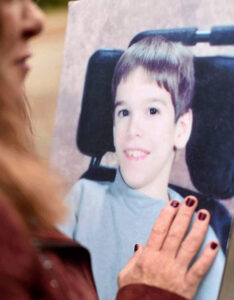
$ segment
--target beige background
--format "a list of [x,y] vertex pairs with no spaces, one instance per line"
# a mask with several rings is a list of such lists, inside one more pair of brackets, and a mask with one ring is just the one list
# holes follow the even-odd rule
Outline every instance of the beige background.
[[52,11],[50,10],[45,12],[45,29],[43,33],[31,41],[32,52],[34,54],[30,61],[32,68],[26,80],[26,92],[31,106],[32,114],[32,121],[36,145],[39,153],[42,158],[48,160],[50,154],[51,142],[54,124],[55,113],[58,95],[62,62],[63,57],[64,43],[67,21],[67,8]]

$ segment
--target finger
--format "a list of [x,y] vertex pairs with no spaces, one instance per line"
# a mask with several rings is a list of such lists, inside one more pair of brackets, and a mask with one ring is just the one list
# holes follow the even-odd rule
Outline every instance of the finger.
[[144,246],[141,244],[139,243],[134,246],[134,250],[133,255],[129,260],[125,266],[121,271],[118,276],[118,284],[119,288],[126,284],[125,276],[130,273],[133,268],[138,260],[144,249]]
[[163,208],[159,215],[154,224],[150,235],[146,244],[146,247],[152,248],[155,250],[159,250],[161,247],[167,235],[169,229],[177,212],[179,208],[180,204],[177,200],[172,200]]
[[138,243],[136,244],[135,245],[133,250],[133,255],[129,260],[124,268],[126,271],[134,265],[138,258],[141,254],[144,249],[144,246],[142,244]]
[[134,248],[134,252],[137,252],[137,250],[139,254],[140,253],[143,251],[144,247],[142,244],[138,243],[136,244],[135,244]]
[[189,196],[187,197],[186,197],[177,214],[169,231],[162,248],[163,250],[168,252],[171,256],[175,256],[187,231],[191,221],[194,212],[198,202],[195,196]]
[[200,283],[200,282],[204,276],[211,266],[218,252],[219,248],[219,246],[218,242],[212,241],[206,246],[206,247],[203,252],[199,259],[195,262],[187,273],[186,278],[187,282],[192,286],[193,286],[193,284],[196,289]]
[[192,227],[190,231],[182,243],[180,248],[177,254],[177,261],[187,269],[193,259],[201,246],[206,234],[208,227],[210,219],[210,215],[208,211],[204,209],[198,211],[196,218]]

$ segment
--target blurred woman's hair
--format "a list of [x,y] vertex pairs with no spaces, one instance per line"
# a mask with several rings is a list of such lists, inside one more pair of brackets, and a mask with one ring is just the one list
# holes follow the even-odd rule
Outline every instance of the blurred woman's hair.
[[15,87],[13,82],[3,74],[0,73],[0,138],[0,142],[8,147],[22,151],[26,151],[33,152],[34,148],[32,136],[32,130],[30,118],[29,116],[30,110],[29,104],[26,98],[22,93],[22,91],[17,91],[16,87]]
[[64,185],[61,178],[44,162],[38,157],[34,148],[32,134],[31,124],[29,114],[29,106],[26,99],[9,78],[7,78],[7,74],[2,74],[0,69],[0,196],[8,200],[16,209],[20,214],[28,227],[33,230],[38,225],[45,227],[50,227],[63,219],[65,208],[63,204],[63,197],[65,193]]

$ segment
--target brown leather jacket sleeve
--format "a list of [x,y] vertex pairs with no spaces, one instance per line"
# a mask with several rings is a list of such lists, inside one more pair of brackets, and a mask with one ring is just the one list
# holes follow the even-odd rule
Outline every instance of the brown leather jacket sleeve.
[[117,295],[116,300],[168,300],[187,300],[187,299],[183,297],[173,293],[156,287],[150,286],[143,284],[132,284],[124,287],[120,289]]

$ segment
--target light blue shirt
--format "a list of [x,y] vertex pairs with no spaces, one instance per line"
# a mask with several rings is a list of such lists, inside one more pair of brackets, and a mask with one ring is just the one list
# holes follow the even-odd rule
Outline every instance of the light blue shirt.
[[[70,208],[70,213],[68,218],[68,222],[58,228],[69,236],[77,240],[87,248],[88,248],[91,254],[93,272],[100,300],[114,300],[117,292],[117,277],[119,273],[133,254],[135,244],[140,243],[145,244],[152,229],[153,225],[161,210],[166,204],[164,201],[151,198],[140,193],[128,187],[123,180],[118,171],[114,182],[97,182],[84,179],[78,181],[73,187],[68,197],[68,201]],[[208,272],[201,284],[194,299],[197,300],[217,300],[225,261],[224,255],[220,249],[214,263]],[[202,247],[202,250],[209,240],[217,240],[217,237],[210,226]],[[183,200],[181,196],[170,188],[168,191],[170,199]]]

